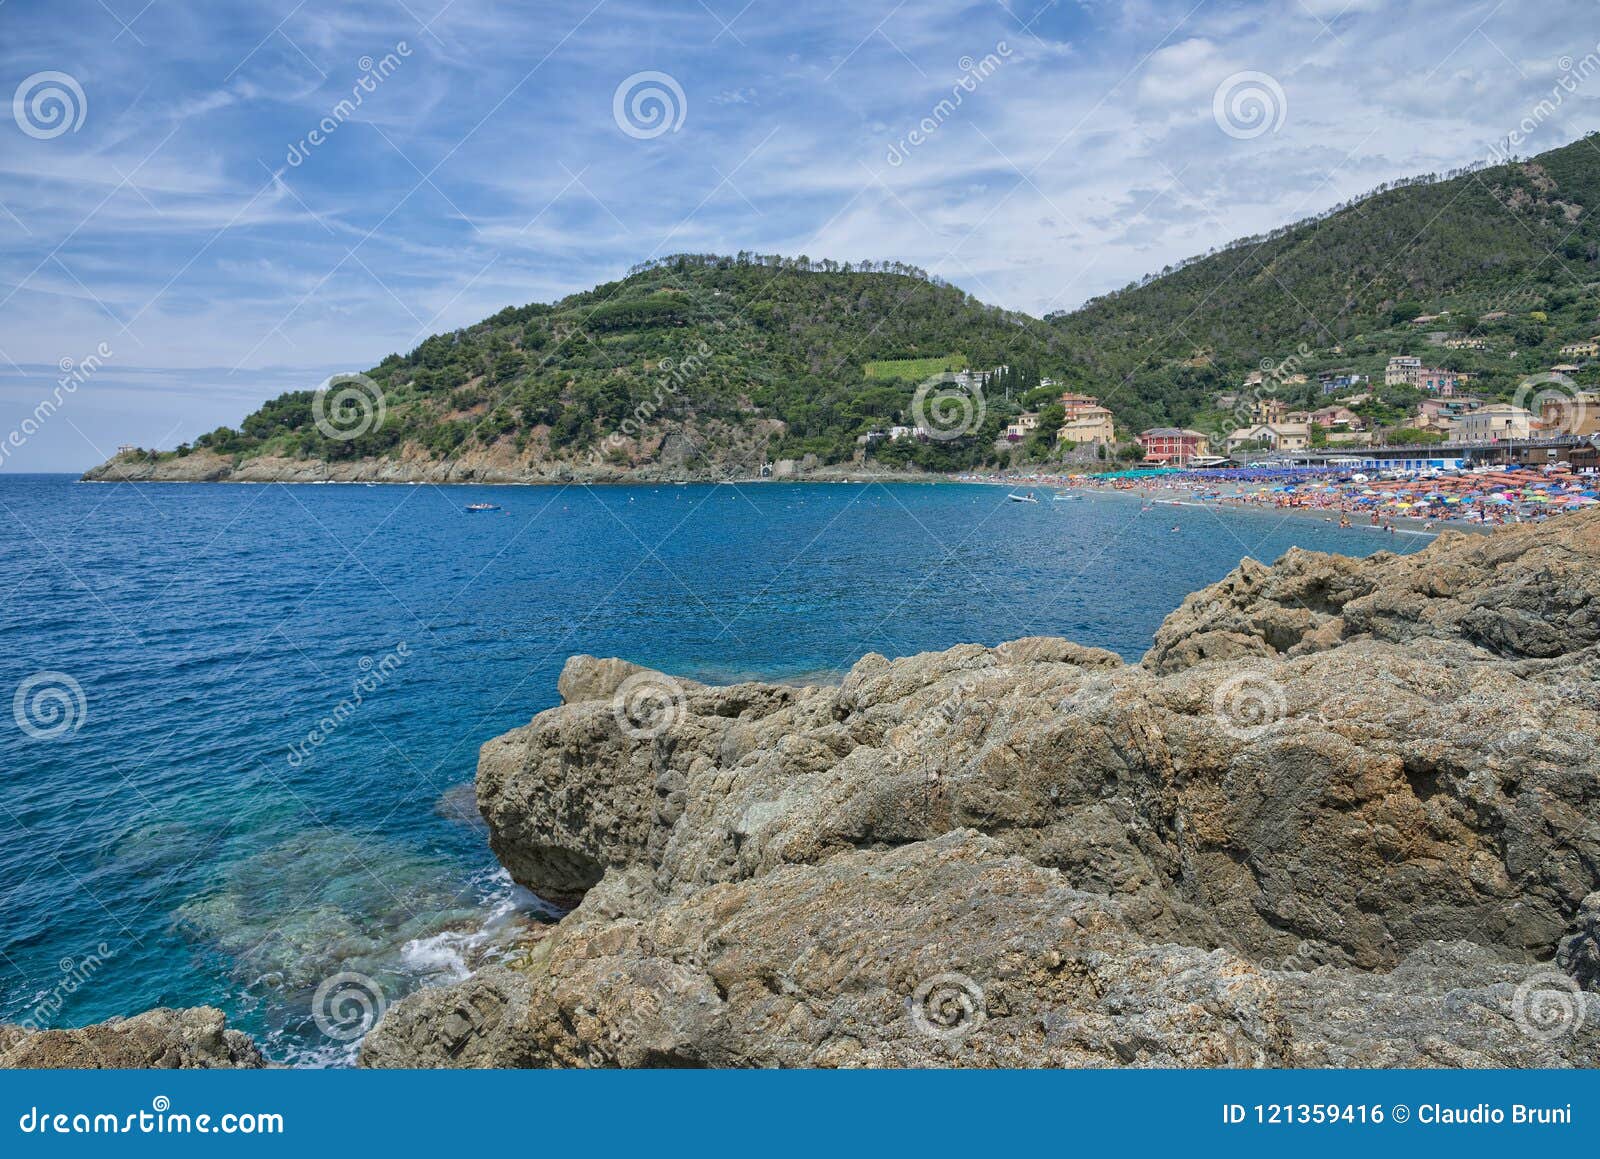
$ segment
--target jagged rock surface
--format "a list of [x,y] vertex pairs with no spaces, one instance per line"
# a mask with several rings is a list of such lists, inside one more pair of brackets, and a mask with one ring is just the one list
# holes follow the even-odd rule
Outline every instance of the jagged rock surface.
[[[1249,561],[1172,614],[1140,666],[1055,638],[859,662],[839,688],[689,685],[620,661],[574,657],[560,681],[564,705],[483,746],[477,789],[496,853],[522,885],[579,904],[524,960],[397,1004],[365,1043],[365,1065],[1593,1066],[1600,1057],[1600,998],[1578,988],[1595,986],[1595,896],[1600,886],[1600,715],[1593,667],[1600,622],[1600,516],[1582,515],[1485,537],[1446,535],[1421,554],[1359,561],[1295,550],[1271,569]],[[658,727],[640,728],[626,705],[642,681],[671,703]]]
[[223,1012],[211,1006],[182,1009],[158,1008],[127,1019],[116,1019],[78,1029],[33,1030],[13,1025],[0,1025],[0,1068],[153,1069],[262,1068],[266,1062],[248,1034],[227,1028]]

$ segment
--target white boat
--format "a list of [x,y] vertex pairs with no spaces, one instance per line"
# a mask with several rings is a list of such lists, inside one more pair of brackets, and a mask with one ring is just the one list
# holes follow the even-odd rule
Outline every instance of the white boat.
[[1031,491],[1025,495],[1020,495],[1016,493],[1008,493],[1007,498],[1011,501],[1021,503],[1028,503],[1037,504],[1038,500]]

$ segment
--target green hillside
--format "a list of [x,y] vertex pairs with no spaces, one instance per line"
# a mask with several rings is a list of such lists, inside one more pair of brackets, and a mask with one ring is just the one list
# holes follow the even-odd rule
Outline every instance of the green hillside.
[[[1098,394],[1115,412],[1122,433],[1174,423],[1221,431],[1237,424],[1235,395],[1249,372],[1271,367],[1278,397],[1291,405],[1320,400],[1315,376],[1331,369],[1370,375],[1378,385],[1365,411],[1375,422],[1399,421],[1416,398],[1381,386],[1383,366],[1392,354],[1420,354],[1429,364],[1474,374],[1474,393],[1507,398],[1522,379],[1562,361],[1561,345],[1600,333],[1600,137],[1590,137],[1527,162],[1399,183],[1344,207],[1180,265],[1071,312],[1041,320],[983,304],[963,291],[896,262],[846,264],[762,255],[679,255],[641,265],[625,278],[558,301],[509,308],[474,326],[429,338],[409,353],[390,355],[367,373],[382,395],[382,421],[363,424],[358,436],[316,419],[323,403],[310,388],[275,398],[234,428],[221,428],[172,453],[137,452],[159,462],[203,450],[238,462],[262,456],[330,462],[395,458],[451,463],[466,454],[495,455],[517,463],[597,460],[626,471],[652,463],[674,431],[692,431],[694,447],[739,443],[741,455],[839,462],[861,454],[860,435],[911,421],[917,382],[946,369],[1009,367],[988,380],[981,424],[960,439],[874,443],[868,454],[891,464],[950,470],[1011,460],[994,440],[1012,414],[1047,404],[1062,387]],[[1049,454],[1052,441],[1044,434],[1029,441],[1030,453]],[[1573,375],[1583,384],[1600,381],[1598,363]]]
[[[773,458],[814,453],[827,462],[849,457],[861,432],[909,420],[909,404],[926,365],[942,368],[958,348],[974,367],[1013,366],[1009,382],[1018,397],[1036,382],[1052,333],[1043,323],[990,306],[898,262],[849,265],[743,254],[737,256],[681,255],[648,264],[623,279],[556,302],[510,308],[468,329],[431,337],[410,353],[391,355],[367,373],[384,392],[385,420],[354,438],[329,437],[315,422],[313,390],[292,392],[270,402],[234,429],[224,428],[198,438],[194,447],[243,458],[267,454],[332,461],[393,455],[410,446],[440,459],[497,443],[522,449],[534,439],[549,456],[575,458],[607,446],[606,437],[619,429],[663,432],[678,424],[747,424],[764,417],[784,424],[767,449]],[[895,449],[928,467],[953,469],[978,462],[1008,413],[1001,399],[981,431],[956,443]]]
[[[1600,137],[1590,137],[1523,163],[1403,182],[1341,208],[1259,238],[1251,238],[1049,319],[1074,353],[1083,376],[1096,382],[1131,428],[1159,422],[1191,422],[1206,413],[1206,399],[1235,386],[1246,372],[1291,358],[1300,373],[1338,367],[1379,374],[1390,353],[1423,354],[1434,366],[1479,372],[1481,389],[1494,395],[1558,361],[1560,345],[1600,331]],[[1490,353],[1434,348],[1426,335],[1442,332],[1487,340]],[[1436,323],[1412,326],[1411,318],[1450,311]]]

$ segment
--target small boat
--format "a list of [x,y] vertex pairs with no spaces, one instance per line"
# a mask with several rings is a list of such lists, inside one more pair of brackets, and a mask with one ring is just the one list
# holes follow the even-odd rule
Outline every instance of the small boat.
[[1037,504],[1038,500],[1031,491],[1023,496],[1016,493],[1008,493],[1007,498],[1011,501],[1021,503],[1028,503]]
[[1079,500],[1085,498],[1081,494],[1069,493],[1058,493],[1052,496],[1052,502]]
[[499,511],[503,509],[498,505],[485,502],[479,502],[466,505],[465,510],[470,513],[475,513]]

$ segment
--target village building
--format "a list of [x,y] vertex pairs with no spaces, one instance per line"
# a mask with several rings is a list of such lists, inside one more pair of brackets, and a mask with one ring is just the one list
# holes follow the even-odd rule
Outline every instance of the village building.
[[1342,371],[1330,371],[1318,376],[1321,393],[1326,396],[1357,389],[1369,383],[1369,376]]
[[1422,360],[1414,356],[1394,356],[1389,359],[1386,369],[1384,382],[1386,386],[1407,385],[1414,386],[1423,369]]
[[1186,466],[1192,459],[1209,454],[1210,444],[1209,437],[1202,432],[1174,427],[1162,427],[1145,430],[1134,439],[1144,451],[1145,462]]
[[1359,415],[1348,407],[1341,405],[1332,405],[1310,412],[1308,421],[1328,431],[1343,430],[1360,431],[1364,425]]
[[1452,397],[1459,388],[1470,380],[1468,375],[1446,370],[1426,367],[1417,356],[1395,356],[1388,361],[1385,374],[1385,385],[1392,386],[1402,385],[1446,397]]
[[1443,343],[1445,348],[1459,350],[1486,350],[1490,347],[1487,339],[1475,337],[1455,336],[1446,339]]
[[1080,409],[1077,413],[1069,417],[1057,431],[1057,442],[1070,442],[1077,445],[1100,443],[1109,445],[1115,441],[1114,421],[1112,412],[1106,408],[1095,405]]
[[1287,405],[1279,400],[1271,398],[1258,398],[1254,400],[1251,410],[1251,419],[1253,424],[1260,425],[1277,423],[1287,421],[1288,409]]
[[1570,396],[1547,396],[1542,399],[1539,418],[1541,433],[1590,437],[1600,434],[1600,392],[1583,391]]
[[1582,341],[1568,344],[1561,347],[1559,351],[1561,356],[1575,358],[1591,358],[1600,357],[1600,337],[1595,337]]
[[1306,449],[1310,444],[1309,426],[1302,424],[1278,423],[1259,423],[1232,431],[1227,437],[1226,446],[1230,454],[1244,446],[1253,445],[1276,451],[1294,451]]
[[1456,434],[1461,441],[1477,443],[1529,438],[1533,431],[1535,416],[1524,408],[1505,403],[1492,403],[1461,415],[1456,419]]
[[1005,437],[1008,441],[1015,442],[1024,439],[1039,429],[1040,415],[1036,412],[1027,412],[1020,415],[1006,427]]

